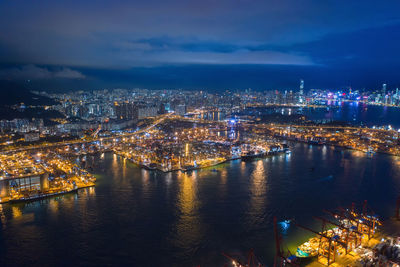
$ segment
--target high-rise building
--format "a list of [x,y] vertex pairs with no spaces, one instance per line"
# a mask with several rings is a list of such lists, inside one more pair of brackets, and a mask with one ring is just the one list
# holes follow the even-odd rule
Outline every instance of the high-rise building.
[[382,86],[382,94],[384,98],[386,94],[387,85],[385,82]]
[[300,80],[300,84],[299,91],[300,95],[303,95],[304,91],[304,80],[302,79]]
[[182,116],[186,113],[186,105],[182,104],[181,104],[177,106],[176,105],[175,112],[176,114]]
[[299,93],[299,102],[302,103],[303,103],[304,99],[303,100],[304,88],[304,80],[302,79],[300,80]]
[[138,109],[137,114],[138,119],[141,119],[149,117],[153,117],[157,116],[159,108],[158,106],[152,105],[150,106],[139,106]]
[[114,105],[115,109],[115,113],[118,119],[137,120],[138,118],[138,110],[134,103],[128,103],[122,102],[124,103],[115,103]]

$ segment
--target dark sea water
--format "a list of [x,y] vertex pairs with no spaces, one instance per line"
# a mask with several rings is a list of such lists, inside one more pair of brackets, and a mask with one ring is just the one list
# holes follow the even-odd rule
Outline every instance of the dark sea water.
[[[400,129],[400,108],[396,107],[369,105],[359,102],[329,102],[327,106],[322,108],[286,108],[279,107],[257,108],[247,108],[241,115],[254,115],[258,116],[276,114],[289,115],[300,114],[305,115],[308,120],[325,123],[325,122],[338,121],[348,123],[357,126],[379,127],[391,125],[395,130]],[[280,120],[284,120],[284,118],[280,118]]]
[[[339,206],[350,206],[353,201],[361,205],[366,198],[372,209],[384,219],[394,215],[396,197],[400,194],[400,158],[382,154],[367,156],[363,153],[324,146],[311,146],[304,144],[292,144],[292,154],[275,156],[250,162],[232,161],[216,167],[216,171],[205,169],[186,174],[178,173],[165,173],[143,170],[111,153],[87,159],[95,165],[94,171],[98,179],[96,187],[82,190],[77,193],[26,204],[11,205],[7,204],[1,206],[0,265],[13,266],[29,265],[54,266],[77,265],[81,266],[106,265],[147,266],[223,266],[227,261],[220,253],[224,252],[237,256],[245,256],[250,249],[265,263],[271,266],[274,254],[273,217],[277,216],[278,220],[291,219],[318,230],[320,226],[311,217],[315,215],[321,215],[323,209],[333,209]],[[291,225],[288,229],[280,229],[286,245],[292,250],[312,235]]]
[[333,102],[326,108],[305,109],[304,114],[312,120],[331,120],[348,122],[355,125],[364,125],[369,127],[376,126],[385,126],[390,125],[400,130],[400,108],[395,107],[383,106],[369,105],[358,102],[340,102],[342,103]]

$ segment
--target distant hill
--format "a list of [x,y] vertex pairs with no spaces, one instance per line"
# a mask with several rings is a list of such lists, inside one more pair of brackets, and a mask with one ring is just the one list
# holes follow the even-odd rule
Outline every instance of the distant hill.
[[[63,118],[64,116],[60,112],[53,110],[46,110],[41,107],[35,107],[33,108],[28,106],[36,106],[53,105],[57,103],[55,101],[47,97],[37,95],[30,92],[27,88],[22,85],[13,82],[5,81],[0,81],[0,120],[11,120],[16,118],[20,119],[24,118],[28,119],[37,118],[42,118],[48,120],[54,118]],[[19,103],[24,103],[27,108],[23,109],[17,109],[10,107]]]
[[46,110],[42,107],[38,108],[27,108],[23,110],[17,110],[7,106],[0,106],[0,120],[26,119],[39,118],[45,119],[64,118],[64,115],[58,111],[54,110]]
[[8,81],[0,81],[0,106],[6,106],[18,104],[23,103],[28,106],[31,105],[53,105],[57,102],[47,97],[36,95],[32,93],[25,87],[23,85]]

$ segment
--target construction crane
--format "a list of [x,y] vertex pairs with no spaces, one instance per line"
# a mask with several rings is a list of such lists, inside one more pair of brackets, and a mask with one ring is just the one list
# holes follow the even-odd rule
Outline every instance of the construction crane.
[[[316,219],[321,221],[325,224],[330,224],[338,227],[342,232],[340,236],[342,240],[346,244],[345,249],[346,254],[350,251],[351,251],[353,247],[353,243],[350,243],[351,242],[349,241],[354,241],[354,247],[358,247],[361,243],[362,233],[358,232],[356,229],[352,229],[352,227],[345,226],[344,224],[338,224],[336,223],[321,217],[313,217]],[[350,244],[350,248],[349,245],[349,243]]]
[[[318,251],[318,260],[319,262],[328,266],[334,262],[335,262],[336,254],[336,248],[338,244],[345,248],[347,244],[338,239],[337,235],[328,236],[326,232],[318,232],[311,229],[307,227],[296,224],[297,227],[304,229],[313,233],[319,236],[320,236],[319,246]],[[322,261],[322,260],[326,259],[326,262]]]
[[381,225],[381,223],[377,217],[367,215],[366,201],[365,203],[364,201],[363,209],[363,213],[360,214],[354,211],[350,211],[346,209],[340,208],[339,207],[340,212],[336,214],[336,215],[353,222],[353,224],[357,226],[357,230],[362,233],[368,235],[368,239],[372,238],[371,237],[371,233],[372,235],[375,233],[375,229],[376,225]]

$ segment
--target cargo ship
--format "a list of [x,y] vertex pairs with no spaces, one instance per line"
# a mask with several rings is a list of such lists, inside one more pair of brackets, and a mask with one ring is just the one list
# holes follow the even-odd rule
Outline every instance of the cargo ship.
[[66,194],[70,193],[77,192],[79,188],[72,188],[74,189],[60,191],[52,193],[43,193],[32,195],[14,199],[10,199],[9,202],[12,203],[17,203],[21,202],[34,201],[50,197],[55,196]]
[[314,237],[312,238],[311,238],[306,242],[298,246],[296,253],[296,257],[301,258],[312,258],[317,256],[318,255],[319,239],[320,238]]
[[263,152],[255,151],[257,152],[253,151],[248,151],[250,152],[246,152],[241,155],[241,159],[244,161],[252,160],[252,159],[264,157],[265,155],[265,153]]

